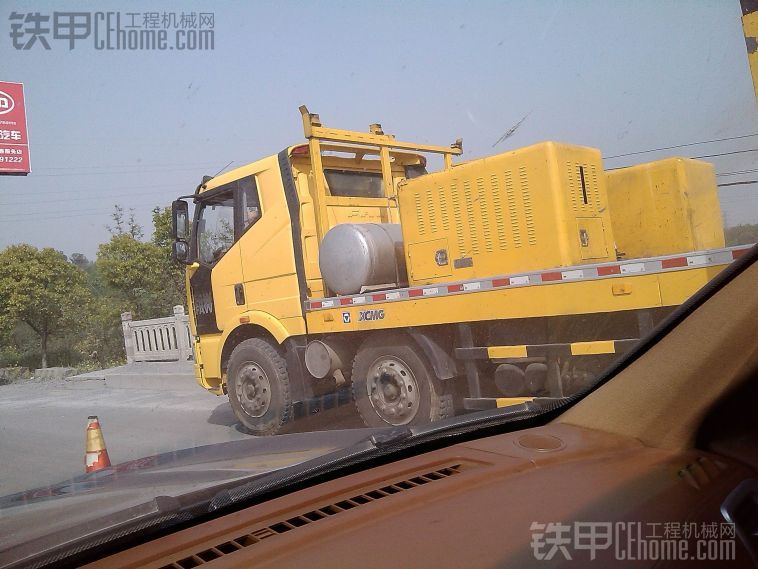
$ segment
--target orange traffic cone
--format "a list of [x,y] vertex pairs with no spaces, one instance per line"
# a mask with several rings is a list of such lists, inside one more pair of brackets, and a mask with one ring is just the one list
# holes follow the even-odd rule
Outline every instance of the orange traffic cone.
[[97,416],[89,416],[86,431],[85,470],[88,473],[97,471],[107,467],[111,466],[101,428]]

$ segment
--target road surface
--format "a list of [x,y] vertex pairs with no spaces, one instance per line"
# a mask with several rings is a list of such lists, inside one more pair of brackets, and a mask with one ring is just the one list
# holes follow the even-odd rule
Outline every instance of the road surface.
[[[238,430],[227,397],[217,397],[205,392],[191,379],[178,388],[151,389],[149,382],[135,382],[134,388],[123,385],[115,389],[105,381],[80,381],[67,380],[31,381],[0,386],[0,496],[56,483],[84,473],[84,453],[85,431],[88,415],[98,415],[112,464],[160,453],[209,444],[242,439],[250,437]],[[352,405],[333,410],[331,414],[299,421],[287,431],[320,430],[326,428],[344,428],[361,425],[354,415]]]

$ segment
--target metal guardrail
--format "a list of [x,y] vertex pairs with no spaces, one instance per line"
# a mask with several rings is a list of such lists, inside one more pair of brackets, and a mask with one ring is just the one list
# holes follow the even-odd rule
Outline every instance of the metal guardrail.
[[185,361],[193,357],[192,345],[188,319],[183,306],[174,306],[173,311],[173,316],[155,319],[134,321],[130,312],[121,313],[122,326],[127,360],[127,363],[157,361]]

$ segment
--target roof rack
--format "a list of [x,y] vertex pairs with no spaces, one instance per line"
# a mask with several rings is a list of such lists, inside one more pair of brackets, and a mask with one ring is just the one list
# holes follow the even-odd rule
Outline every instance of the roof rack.
[[393,135],[385,134],[380,124],[370,124],[368,133],[323,127],[318,114],[310,113],[304,104],[299,107],[302,117],[304,134],[308,141],[311,165],[314,175],[314,181],[317,198],[317,235],[320,243],[329,227],[326,200],[326,190],[322,159],[322,150],[334,149],[335,143],[342,144],[347,148],[363,147],[378,148],[381,166],[384,194],[387,199],[396,202],[396,194],[392,174],[391,150],[398,150],[443,154],[445,171],[453,168],[452,157],[461,155],[463,151],[461,138],[448,147],[420,144],[397,141]]
[[306,106],[302,104],[299,108],[302,115],[304,134],[309,141],[313,140],[351,144],[355,144],[363,146],[378,147],[381,155],[382,149],[392,149],[431,153],[442,154],[445,161],[445,169],[452,168],[452,156],[457,156],[463,154],[462,139],[458,139],[448,147],[397,141],[394,135],[384,133],[380,123],[370,124],[368,133],[323,127],[318,114],[310,113]]

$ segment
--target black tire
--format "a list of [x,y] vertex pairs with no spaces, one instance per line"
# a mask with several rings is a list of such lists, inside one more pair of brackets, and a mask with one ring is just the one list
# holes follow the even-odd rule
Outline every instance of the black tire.
[[258,338],[246,339],[235,347],[230,357],[227,369],[227,391],[232,408],[244,431],[252,435],[265,436],[277,434],[292,418],[292,404],[286,362],[271,342]]
[[454,416],[452,386],[451,381],[440,381],[408,335],[393,333],[376,333],[368,338],[360,347],[355,358],[352,371],[352,384],[353,396],[358,412],[366,426],[371,427],[423,424]]

